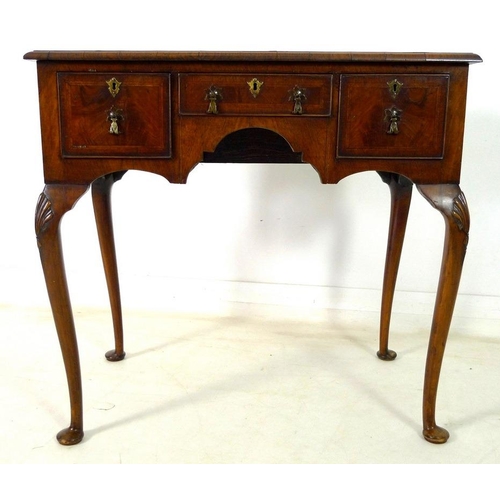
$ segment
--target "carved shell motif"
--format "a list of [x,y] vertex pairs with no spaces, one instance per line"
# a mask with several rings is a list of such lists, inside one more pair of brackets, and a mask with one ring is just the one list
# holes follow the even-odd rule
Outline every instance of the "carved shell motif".
[[459,230],[463,232],[465,236],[463,244],[465,252],[468,246],[469,236],[470,217],[466,199],[464,193],[460,192],[453,200],[453,205],[451,214],[452,218]]
[[469,216],[467,202],[464,194],[465,193],[461,192],[454,198],[453,203],[452,216],[459,229],[468,235],[469,231],[469,222],[470,218]]
[[51,219],[55,216],[52,208],[52,204],[50,200],[43,191],[39,197],[37,202],[35,214],[35,231],[37,238]]

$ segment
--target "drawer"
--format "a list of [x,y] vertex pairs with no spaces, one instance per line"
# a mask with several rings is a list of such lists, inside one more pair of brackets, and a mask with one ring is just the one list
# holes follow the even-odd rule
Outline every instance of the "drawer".
[[330,116],[331,112],[332,86],[332,75],[258,74],[179,74],[179,90],[180,114],[185,115],[239,115],[298,116],[302,115],[313,116]]
[[171,157],[170,111],[170,74],[84,73],[63,72],[58,74],[62,153],[63,157]]
[[438,159],[443,157],[449,79],[448,75],[382,74],[378,75],[342,75],[340,83],[339,118],[337,149],[337,157],[400,158],[429,158]]

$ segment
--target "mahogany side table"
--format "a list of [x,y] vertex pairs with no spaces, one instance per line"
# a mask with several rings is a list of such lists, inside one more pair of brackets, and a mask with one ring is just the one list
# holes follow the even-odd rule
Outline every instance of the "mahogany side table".
[[185,183],[191,170],[200,162],[309,163],[316,169],[322,183],[336,183],[348,175],[364,171],[377,171],[391,190],[391,211],[381,307],[379,359],[392,361],[397,354],[388,348],[389,322],[413,185],[445,219],[444,251],[427,356],[423,393],[423,436],[432,443],[445,443],[450,434],[435,423],[435,407],[440,371],[466,251],[470,218],[464,194],[459,187],[469,64],[482,61],[476,54],[422,53],[187,52],[34,51],[23,56],[37,63],[45,187],[36,205],[35,228],[44,274],[68,380],[71,414],[69,427],[59,432],[57,438],[64,445],[77,444],[83,437],[82,385],[77,340],[65,273],[60,234],[60,221],[90,186],[113,316],[115,348],[105,354],[110,362],[125,358],[119,286],[111,214],[111,188],[130,168],[158,174],[173,183]]

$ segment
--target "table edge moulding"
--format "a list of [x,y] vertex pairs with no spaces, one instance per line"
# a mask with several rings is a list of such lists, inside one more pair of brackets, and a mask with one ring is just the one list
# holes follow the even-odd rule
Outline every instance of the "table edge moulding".
[[58,433],[57,440],[64,445],[78,444],[84,436],[82,386],[77,339],[64,265],[60,227],[61,219],[90,188],[111,306],[115,345],[105,356],[111,362],[125,359],[119,282],[111,213],[111,187],[130,169],[156,173],[173,183],[185,183],[191,170],[200,162],[237,163],[308,163],[316,170],[322,183],[333,184],[356,172],[375,171],[390,188],[391,210],[381,305],[379,359],[391,361],[397,356],[388,346],[390,317],[413,186],[445,219],[445,234],[443,256],[428,349],[423,390],[423,436],[431,443],[445,443],[450,433],[436,424],[435,416],[438,382],[468,241],[470,217],[460,181],[469,64],[481,62],[479,55],[464,53],[236,52],[72,51],[32,51],[23,58],[37,61],[39,101],[45,186],[36,206],[35,229],[44,275],[67,375],[71,415],[70,425]]

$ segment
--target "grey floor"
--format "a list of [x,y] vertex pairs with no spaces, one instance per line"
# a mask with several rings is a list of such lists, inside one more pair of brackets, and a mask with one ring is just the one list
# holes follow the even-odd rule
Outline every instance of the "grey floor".
[[75,309],[83,376],[85,435],[83,443],[72,447],[59,446],[54,435],[69,423],[69,404],[63,367],[50,310],[0,307],[1,350],[0,355],[0,464],[415,464],[500,464],[500,321],[455,318],[447,347],[438,396],[437,422],[451,432],[447,445],[430,445],[421,436],[421,408],[422,384],[430,317],[419,315],[394,315],[391,346],[399,353],[395,362],[382,362],[376,358],[378,318],[376,313],[239,304],[227,304],[218,311],[124,311],[127,359],[117,364],[105,361],[104,352],[113,347],[109,311]]

